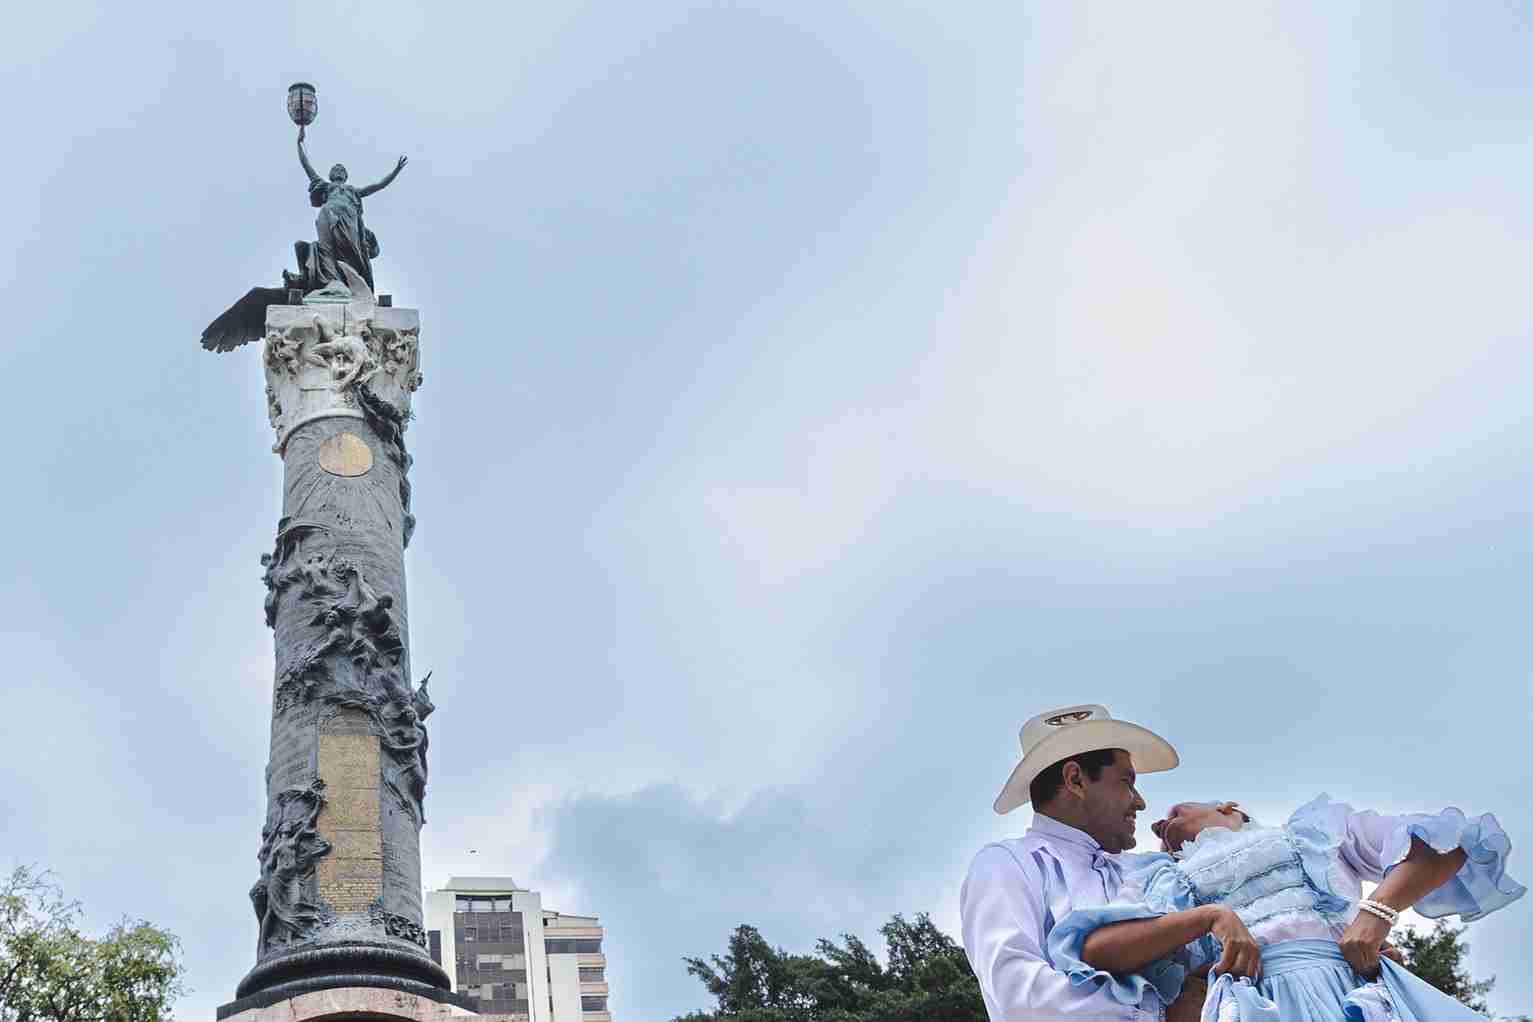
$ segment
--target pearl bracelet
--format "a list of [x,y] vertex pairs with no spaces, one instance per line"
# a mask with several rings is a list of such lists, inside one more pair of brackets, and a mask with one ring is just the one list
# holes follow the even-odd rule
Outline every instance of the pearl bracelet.
[[1371,914],[1387,923],[1392,927],[1399,922],[1399,913],[1386,905],[1373,900],[1363,899],[1358,902],[1358,908]]

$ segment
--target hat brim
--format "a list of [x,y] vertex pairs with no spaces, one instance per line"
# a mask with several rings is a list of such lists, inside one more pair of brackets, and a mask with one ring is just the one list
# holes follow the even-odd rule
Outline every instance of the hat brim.
[[1099,749],[1122,749],[1130,753],[1135,771],[1142,775],[1171,769],[1179,765],[1179,756],[1169,742],[1142,726],[1115,719],[1096,719],[1062,728],[1042,741],[1018,763],[994,803],[995,813],[1005,814],[1029,802],[1031,782],[1047,768],[1070,757]]

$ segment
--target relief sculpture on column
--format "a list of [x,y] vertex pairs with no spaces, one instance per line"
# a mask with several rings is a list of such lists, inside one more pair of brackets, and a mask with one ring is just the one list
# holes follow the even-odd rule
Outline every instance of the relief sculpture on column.
[[306,787],[291,787],[279,792],[270,804],[259,853],[260,877],[249,893],[259,923],[257,955],[304,939],[324,921],[326,914],[315,893],[315,863],[332,849],[330,843],[318,834],[316,824],[323,802],[324,781],[316,780]]
[[304,538],[324,534],[323,525],[283,521],[274,553],[261,558],[266,567],[268,623],[275,622],[278,601],[290,591],[299,602],[301,619],[310,638],[299,645],[279,667],[272,712],[279,715],[291,707],[319,701],[329,714],[344,706],[362,710],[385,754],[384,779],[387,788],[418,825],[424,822],[423,807],[427,775],[426,752],[430,740],[423,720],[435,709],[427,691],[429,676],[413,688],[405,672],[405,646],[395,614],[393,594],[376,592],[358,567],[326,547],[304,548]]

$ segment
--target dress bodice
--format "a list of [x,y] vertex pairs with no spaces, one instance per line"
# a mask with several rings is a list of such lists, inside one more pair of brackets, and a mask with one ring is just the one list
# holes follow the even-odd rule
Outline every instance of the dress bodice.
[[[1337,937],[1356,914],[1355,903],[1361,889],[1336,891],[1328,886],[1336,871],[1327,869],[1326,876],[1310,878],[1299,838],[1285,828],[1247,826],[1238,832],[1211,828],[1184,847],[1182,860],[1165,866],[1175,870],[1185,882],[1193,904],[1221,904],[1234,910],[1259,944],[1269,944],[1284,939]],[[1327,857],[1338,854],[1331,849]]]

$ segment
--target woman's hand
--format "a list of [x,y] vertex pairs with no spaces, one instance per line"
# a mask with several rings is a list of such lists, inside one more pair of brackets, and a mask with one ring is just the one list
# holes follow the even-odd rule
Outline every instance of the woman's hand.
[[1388,923],[1368,912],[1359,912],[1339,941],[1341,952],[1356,974],[1368,980],[1376,979],[1380,970],[1380,952],[1391,927]]
[[1236,977],[1248,977],[1259,980],[1261,969],[1261,956],[1259,947],[1244,924],[1233,910],[1221,906],[1217,908],[1217,913],[1209,931],[1223,946],[1223,955],[1211,972],[1215,974],[1230,974]]

